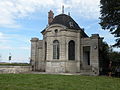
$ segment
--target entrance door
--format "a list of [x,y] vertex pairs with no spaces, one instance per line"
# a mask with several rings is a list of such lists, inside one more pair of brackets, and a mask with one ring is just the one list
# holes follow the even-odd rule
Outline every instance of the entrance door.
[[84,65],[90,65],[90,46],[87,46],[83,47],[83,61]]

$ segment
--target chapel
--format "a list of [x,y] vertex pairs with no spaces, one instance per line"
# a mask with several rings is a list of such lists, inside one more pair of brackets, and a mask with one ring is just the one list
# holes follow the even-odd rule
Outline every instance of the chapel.
[[48,24],[46,28],[41,32],[43,36],[43,40],[39,40],[39,39],[35,37],[31,39],[31,63],[33,71],[45,72],[52,73],[86,73],[94,75],[99,75],[100,71],[100,59],[101,59],[99,50],[100,52],[101,45],[103,38],[98,35],[100,34],[93,34],[89,37],[85,32],[83,28],[81,28],[73,18],[69,15],[67,15],[63,13],[58,15],[54,17],[54,14],[52,10],[51,9],[48,13]]

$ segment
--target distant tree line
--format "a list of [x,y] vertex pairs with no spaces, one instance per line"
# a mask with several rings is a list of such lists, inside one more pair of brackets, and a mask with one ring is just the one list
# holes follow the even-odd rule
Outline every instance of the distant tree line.
[[0,63],[0,65],[5,66],[30,66],[30,64],[28,63]]

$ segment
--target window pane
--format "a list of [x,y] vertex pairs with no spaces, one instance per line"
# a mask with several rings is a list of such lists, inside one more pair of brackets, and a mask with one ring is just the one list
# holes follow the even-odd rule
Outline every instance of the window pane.
[[68,45],[68,59],[71,60],[75,60],[75,42],[72,40],[71,40]]
[[45,61],[47,57],[47,43],[45,41]]
[[59,59],[59,44],[58,40],[54,40],[56,41],[53,41],[53,59]]
[[57,45],[57,59],[59,59],[59,45]]

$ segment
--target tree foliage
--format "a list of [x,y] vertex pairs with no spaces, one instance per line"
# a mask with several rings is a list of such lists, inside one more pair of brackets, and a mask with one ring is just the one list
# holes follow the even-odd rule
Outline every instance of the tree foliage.
[[120,52],[111,51],[113,52],[109,52],[109,59],[114,62],[120,62]]
[[102,72],[101,70],[100,74],[107,75],[108,74],[110,61],[112,61],[112,69],[113,71],[111,72],[115,72],[115,66],[116,68],[118,64],[119,66],[120,60],[120,52],[113,51],[112,47],[107,44],[106,42],[102,42],[102,48],[100,50],[100,57],[102,57],[100,60],[100,64],[99,64],[102,69]]
[[100,49],[100,55],[101,59],[100,64],[100,68],[101,66],[104,70],[107,69],[110,61],[109,58],[109,46],[106,42],[102,42],[102,49]]
[[103,42],[102,45],[102,53],[101,51],[103,59],[109,62],[110,61],[116,62],[120,62],[120,52],[114,51],[113,52],[113,48],[109,46],[106,42]]
[[101,6],[100,5],[101,11],[100,10],[101,14],[100,21],[101,19],[100,24],[102,28],[103,29],[108,29],[111,33],[112,34],[116,37],[116,43],[112,46],[120,47],[120,0],[100,0]]

